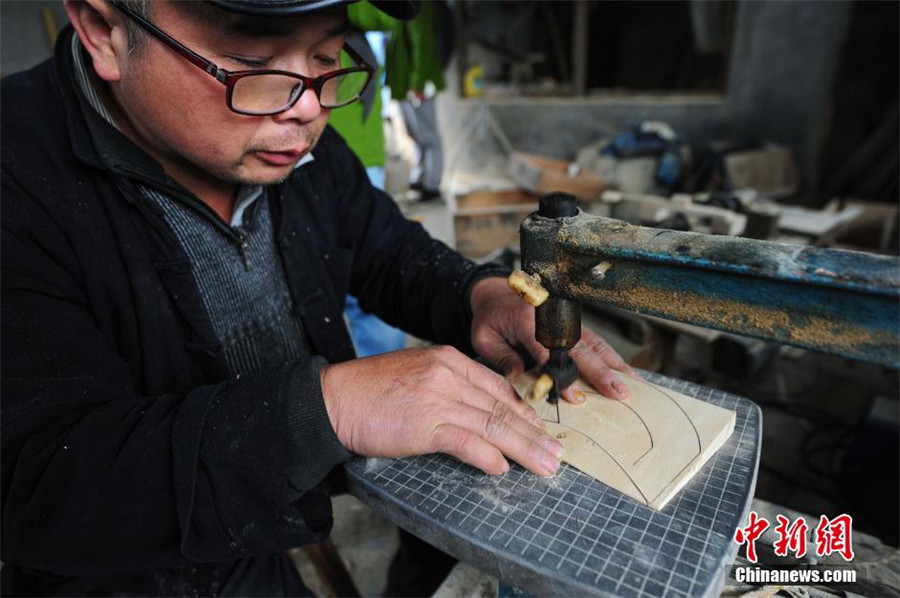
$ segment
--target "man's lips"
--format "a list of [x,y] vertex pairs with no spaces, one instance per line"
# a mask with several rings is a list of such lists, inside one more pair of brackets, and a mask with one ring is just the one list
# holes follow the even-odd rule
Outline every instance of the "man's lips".
[[279,166],[287,165],[295,162],[305,154],[306,150],[295,150],[290,150],[277,151],[261,150],[254,150],[253,153],[261,160],[272,165]]

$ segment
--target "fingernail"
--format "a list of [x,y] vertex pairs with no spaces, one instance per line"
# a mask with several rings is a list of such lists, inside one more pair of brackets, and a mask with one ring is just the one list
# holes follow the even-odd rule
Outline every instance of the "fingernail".
[[621,395],[627,395],[629,391],[627,387],[621,382],[621,381],[617,380],[612,383],[613,388],[616,392]]
[[576,383],[567,389],[564,393],[566,400],[570,403],[575,404],[579,404],[583,403],[586,399],[586,395],[580,385]]
[[538,442],[548,451],[554,455],[557,460],[562,458],[564,451],[564,447],[558,442],[549,436],[545,436],[540,438]]
[[547,471],[549,475],[553,475],[558,469],[561,463],[556,459],[549,455],[542,455],[540,461],[543,468]]
[[500,475],[505,475],[510,469],[510,464],[505,460],[504,460],[501,467],[501,471]]

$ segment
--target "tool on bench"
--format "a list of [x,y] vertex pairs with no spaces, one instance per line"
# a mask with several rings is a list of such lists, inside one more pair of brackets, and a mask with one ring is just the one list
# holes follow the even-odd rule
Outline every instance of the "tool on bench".
[[[509,278],[509,286],[535,307],[535,336],[539,343],[549,350],[549,358],[541,368],[542,374],[549,378],[549,382],[542,380],[539,384],[551,384],[547,401],[554,404],[558,402],[561,393],[577,379],[578,375],[577,367],[568,352],[579,342],[581,335],[581,302],[557,296],[551,297],[538,281],[520,271],[515,271]],[[552,193],[541,197],[538,214],[542,217],[552,219],[573,217],[579,214],[575,197],[564,193]]]
[[[551,377],[553,383],[548,398],[548,402],[555,403],[559,400],[560,393],[574,382],[578,376],[578,369],[568,352],[577,344],[581,336],[581,303],[561,297],[551,297],[537,306],[535,311],[536,339],[549,350],[549,358],[542,371]],[[554,193],[540,197],[539,214],[546,218],[565,218],[577,215],[578,211],[575,197],[561,193]]]
[[540,478],[515,464],[504,476],[488,476],[442,453],[401,459],[354,459],[345,466],[350,491],[370,508],[436,547],[533,596],[648,596],[716,598],[739,548],[732,538],[737,527],[745,525],[754,492],[760,452],[761,416],[759,408],[748,399],[649,372],[641,372],[645,380],[735,412],[737,417],[733,433],[726,443],[664,509],[656,511],[565,463],[553,478]]
[[[375,510],[443,550],[533,595],[717,597],[739,546],[733,541],[734,530],[745,522],[755,487],[761,441],[761,412],[753,402],[713,389],[644,371],[646,380],[736,412],[735,432],[663,510],[653,510],[566,464],[553,479],[538,478],[515,465],[505,476],[487,476],[443,454],[403,459],[355,459],[346,466],[350,490]],[[900,366],[900,262],[897,258],[739,238],[645,228],[571,210],[572,200],[552,195],[547,210],[530,215],[520,228],[523,273],[514,278],[515,289],[537,307],[536,337],[554,356],[544,367],[559,392],[570,383],[565,370],[569,351],[579,340],[581,303],[611,306],[896,367]]]

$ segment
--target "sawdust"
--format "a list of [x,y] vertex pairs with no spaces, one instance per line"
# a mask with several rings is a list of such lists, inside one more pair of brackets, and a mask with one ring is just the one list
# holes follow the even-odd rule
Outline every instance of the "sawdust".
[[458,495],[466,490],[474,492],[484,501],[504,514],[509,514],[517,507],[518,503],[513,496],[513,492],[508,488],[502,487],[502,477],[485,475],[475,476],[463,471],[456,471],[449,475],[443,476],[437,484],[436,493],[445,493],[449,495]]
[[[546,478],[522,471],[517,465],[513,470],[501,476],[483,474],[477,475],[464,471],[456,471],[448,475],[443,475],[440,480],[434,480],[437,486],[435,493],[445,493],[449,495],[461,495],[467,491],[477,494],[479,498],[494,508],[496,512],[506,515],[522,509],[524,504],[533,503],[540,496],[560,487],[562,467],[555,476]],[[528,486],[517,483],[508,476],[528,476]]]
[[788,341],[815,347],[832,344],[835,338],[840,338],[844,346],[851,347],[866,344],[888,344],[893,341],[889,334],[877,332],[845,322],[827,322],[821,319],[809,318],[798,318],[792,311],[773,309],[746,303],[736,300],[661,289],[639,284],[629,284],[629,280],[620,280],[615,289],[604,288],[585,282],[573,285],[571,289],[576,296],[593,298],[597,301],[606,302],[640,313],[652,312],[659,306],[665,306],[664,311],[677,314],[679,320],[701,325],[738,327],[750,334],[773,338],[782,338]]
[[365,473],[369,475],[376,475],[382,472],[389,467],[393,463],[394,459],[384,458],[366,458]]

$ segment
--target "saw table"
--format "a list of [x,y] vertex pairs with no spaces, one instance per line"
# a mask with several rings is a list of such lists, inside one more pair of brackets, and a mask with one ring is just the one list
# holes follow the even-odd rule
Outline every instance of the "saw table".
[[355,459],[346,466],[351,491],[368,506],[409,531],[459,559],[532,595],[628,596],[717,596],[739,546],[732,540],[734,531],[746,518],[756,481],[761,433],[761,413],[754,403],[733,395],[651,373],[642,373],[647,380],[737,412],[735,430],[729,440],[662,511],[655,511],[564,463],[555,477],[543,479],[515,465],[503,476],[488,476],[452,458],[440,454],[403,459]]
[[[531,595],[648,596],[717,596],[739,546],[732,540],[735,529],[745,521],[755,486],[761,439],[760,408],[744,398],[646,372],[647,380],[737,412],[734,434],[662,511],[652,510],[565,464],[553,479],[542,479],[515,465],[505,476],[487,476],[447,456],[433,455],[400,460],[360,459],[346,465],[350,486],[355,495],[400,526],[466,562]],[[549,209],[530,215],[521,225],[522,270],[541,285],[549,298],[536,309],[537,338],[545,347],[569,350],[580,329],[580,304],[608,306],[896,367],[900,366],[900,260],[894,257],[641,227],[588,215],[574,208],[574,198],[559,193],[540,199]]]

